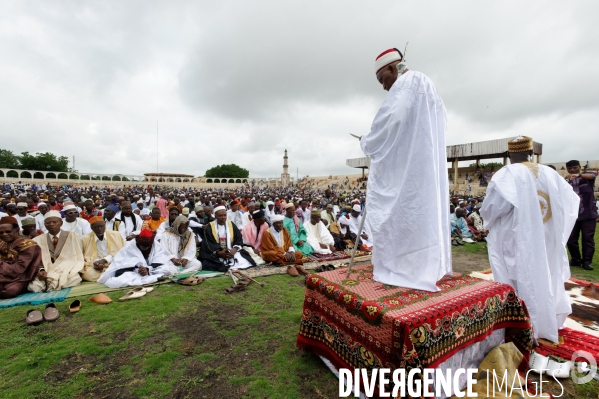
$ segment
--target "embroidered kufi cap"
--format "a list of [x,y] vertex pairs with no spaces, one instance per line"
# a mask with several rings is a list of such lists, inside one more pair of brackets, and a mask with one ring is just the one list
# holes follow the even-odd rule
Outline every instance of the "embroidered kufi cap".
[[519,136],[516,138],[508,142],[508,152],[523,152],[533,150],[533,141],[531,137],[523,136]]

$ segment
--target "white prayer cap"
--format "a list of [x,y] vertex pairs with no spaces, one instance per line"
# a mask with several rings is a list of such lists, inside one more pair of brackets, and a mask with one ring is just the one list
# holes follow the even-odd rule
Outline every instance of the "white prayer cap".
[[43,205],[43,206],[47,206],[47,204],[45,202],[41,201],[39,202],[38,202],[37,206],[38,208]]
[[352,210],[357,212],[361,212],[361,208],[360,205],[357,204],[353,206],[352,209]]
[[285,220],[283,215],[274,215],[270,217],[271,222],[273,223]]
[[224,206],[220,205],[222,206],[217,206],[215,209],[214,207],[213,214],[215,214],[219,211],[223,210],[227,211],[226,210],[225,206]]
[[62,212],[64,212],[68,210],[72,210],[71,209],[77,210],[77,207],[75,205],[71,203],[72,204],[65,205],[62,210],[64,211]]
[[144,201],[140,199],[141,200],[137,201],[137,204],[144,204]]
[[399,50],[395,48],[391,48],[383,52],[375,58],[375,75],[381,69],[386,66],[396,61],[401,61],[403,58],[403,56]]
[[49,210],[44,216],[44,220],[49,218],[54,217],[62,219],[62,217],[59,211],[53,210]]
[[285,209],[287,209],[294,206],[295,205],[291,202],[289,203],[287,203],[285,207]]
[[20,202],[15,206],[19,207],[23,207],[27,208],[28,206],[26,202]]
[[140,211],[140,215],[150,215],[150,210],[147,208],[145,208]]

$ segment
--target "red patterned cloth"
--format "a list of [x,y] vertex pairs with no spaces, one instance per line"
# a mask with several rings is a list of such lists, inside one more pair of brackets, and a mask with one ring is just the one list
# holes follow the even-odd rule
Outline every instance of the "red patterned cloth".
[[528,360],[532,345],[532,327],[526,307],[516,295],[511,286],[457,274],[445,277],[436,284],[442,290],[435,293],[384,285],[373,280],[372,265],[365,265],[352,268],[350,279],[346,279],[347,269],[343,269],[308,275],[306,279],[306,292],[297,346],[329,359],[337,368],[420,368],[427,367],[434,368],[461,349],[483,340],[496,329],[506,328],[506,341],[513,341]]
[[333,252],[335,253],[327,254],[320,254],[314,253],[306,257],[312,262],[323,262],[339,260],[350,258],[351,256],[346,254],[345,252]]
[[[572,359],[573,353],[580,350],[588,352],[594,357],[598,365],[599,363],[599,338],[585,333],[568,328],[560,329],[559,331],[560,342],[563,341],[563,343],[556,344],[546,343],[548,341],[539,340],[539,347],[534,349],[543,356],[553,355],[568,361]],[[577,358],[576,361],[589,361],[583,358]]]

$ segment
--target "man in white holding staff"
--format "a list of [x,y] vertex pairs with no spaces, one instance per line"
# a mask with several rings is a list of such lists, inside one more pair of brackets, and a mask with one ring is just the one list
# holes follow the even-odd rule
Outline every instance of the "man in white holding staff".
[[[398,49],[393,48],[383,52],[376,58],[375,67],[376,78],[388,93],[373,122],[370,133],[361,138],[361,146],[365,154],[371,158],[367,195],[367,220],[373,236],[373,251],[374,279],[385,284],[434,292],[439,290],[435,283],[451,271],[450,232],[445,137],[446,109],[432,81],[422,73],[409,70],[404,61],[404,57]],[[422,207],[422,203],[432,203],[432,206]]]

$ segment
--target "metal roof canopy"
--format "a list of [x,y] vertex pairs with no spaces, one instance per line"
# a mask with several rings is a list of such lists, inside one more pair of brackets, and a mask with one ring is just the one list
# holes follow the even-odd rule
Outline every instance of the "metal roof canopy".
[[[447,146],[446,149],[447,161],[451,162],[457,159],[460,161],[483,159],[502,158],[508,156],[508,142],[516,138],[515,137],[501,139]],[[533,153],[536,155],[542,155],[542,144],[533,141]]]
[[[461,161],[484,159],[502,158],[508,156],[508,142],[516,138],[515,136],[508,138],[463,144],[447,146],[446,149],[447,162],[452,162],[456,160]],[[346,159],[346,165],[355,168],[370,168],[370,157],[361,157],[361,158]],[[533,155],[542,155],[542,144],[533,141]]]

